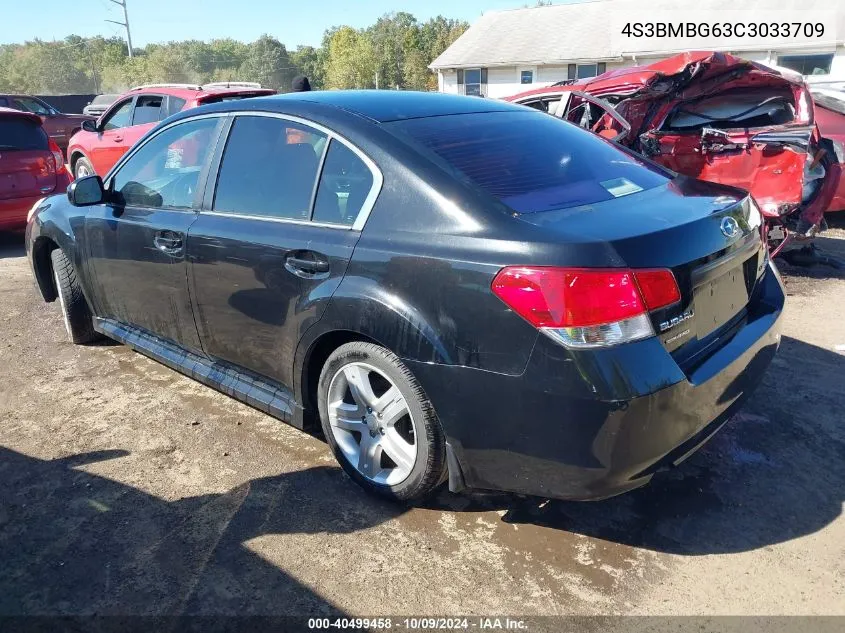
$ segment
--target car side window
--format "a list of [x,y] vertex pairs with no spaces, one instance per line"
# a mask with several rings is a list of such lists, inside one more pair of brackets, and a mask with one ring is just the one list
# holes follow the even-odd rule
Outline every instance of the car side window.
[[5,97],[0,97],[0,107],[9,107],[9,103],[7,98]]
[[178,124],[159,133],[138,149],[118,170],[112,179],[111,190],[118,201],[128,206],[155,208],[190,209],[193,205],[201,172],[209,154],[218,118],[201,118]]
[[262,116],[238,116],[234,122],[223,155],[216,185],[213,210],[272,218],[308,220],[313,192],[326,135],[310,127],[279,118]]
[[319,183],[313,216],[315,222],[338,224],[351,226],[360,212],[373,186],[373,173],[364,161],[351,149],[336,139],[332,139],[329,145]]
[[163,97],[154,95],[146,95],[137,97],[134,110],[132,125],[140,125],[158,122],[163,118],[162,113],[162,107]]
[[107,116],[102,125],[102,130],[111,130],[126,127],[130,125],[132,110],[132,99],[128,99],[121,104]]
[[610,140],[617,140],[629,132],[630,127],[625,120],[618,115],[609,104],[606,104],[600,100],[575,93],[572,93],[562,116],[563,119]]
[[18,97],[14,99],[15,107],[17,109],[34,113],[40,115],[44,115],[44,116],[52,114],[52,110],[45,104],[35,99],[24,97]]
[[181,111],[186,103],[187,100],[172,96],[168,96],[168,100],[167,117]]

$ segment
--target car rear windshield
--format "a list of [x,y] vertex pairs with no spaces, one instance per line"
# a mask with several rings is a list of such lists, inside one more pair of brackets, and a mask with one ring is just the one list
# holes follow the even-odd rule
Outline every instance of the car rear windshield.
[[663,185],[672,177],[671,173],[644,161],[592,133],[543,113],[527,111],[523,112],[493,112],[453,115],[397,121],[386,125],[400,137],[433,152],[438,163],[497,198],[517,212],[526,213],[567,208],[609,200]]
[[48,137],[39,124],[20,117],[11,117],[7,118],[0,118],[0,150],[48,150]]

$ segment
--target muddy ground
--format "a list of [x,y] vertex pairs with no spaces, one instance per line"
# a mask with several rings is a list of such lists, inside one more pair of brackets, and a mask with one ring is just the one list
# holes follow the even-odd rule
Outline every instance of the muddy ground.
[[[789,296],[782,348],[752,401],[716,438],[679,468],[662,475],[646,488],[600,503],[568,503],[440,494],[424,507],[403,508],[368,497],[338,469],[325,444],[118,345],[76,347],[66,342],[57,304],[43,304],[33,287],[20,236],[0,236],[0,614],[367,614],[845,614],[845,355],[835,348],[845,345],[845,271],[785,267]],[[826,250],[845,256],[845,230],[839,227],[818,240]]]

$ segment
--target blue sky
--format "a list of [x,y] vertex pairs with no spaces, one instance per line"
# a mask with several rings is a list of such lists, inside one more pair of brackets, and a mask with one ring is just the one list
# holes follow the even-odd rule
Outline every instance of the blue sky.
[[[377,0],[127,0],[134,46],[142,46],[148,43],[173,40],[230,37],[244,41],[252,41],[265,32],[275,36],[291,49],[300,44],[318,45],[325,29],[335,25],[346,24],[355,27],[368,26],[384,13],[402,10],[413,13],[421,22],[439,14],[472,22],[485,11],[522,7],[526,4],[535,4],[532,0]],[[0,43],[20,42],[38,37],[44,40],[62,39],[71,33],[83,36],[104,35],[123,35],[122,27],[104,21],[108,19],[122,21],[122,9],[107,0],[40,0],[36,5],[18,0],[3,0],[4,6],[0,20]]]

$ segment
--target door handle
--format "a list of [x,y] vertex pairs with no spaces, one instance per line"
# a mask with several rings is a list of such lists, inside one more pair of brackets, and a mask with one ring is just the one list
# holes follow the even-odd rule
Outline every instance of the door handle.
[[183,247],[183,241],[182,237],[175,233],[169,232],[160,232],[155,235],[154,240],[154,244],[157,249],[168,254],[177,254],[181,252]]
[[330,267],[328,261],[317,261],[293,257],[289,257],[286,261],[291,267],[308,272],[317,273],[329,272]]
[[117,136],[113,137],[113,139],[114,142],[121,142],[123,141],[123,137],[121,136]]
[[301,277],[310,277],[317,275],[328,273],[330,270],[330,265],[327,259],[322,255],[308,251],[301,251],[287,256],[285,260],[285,268],[290,272]]

